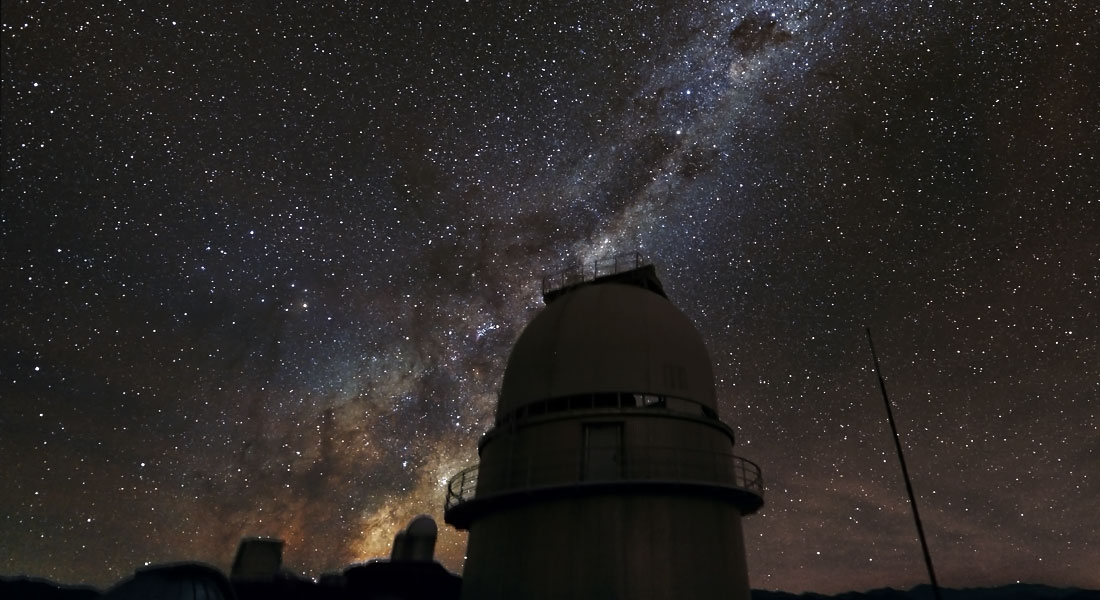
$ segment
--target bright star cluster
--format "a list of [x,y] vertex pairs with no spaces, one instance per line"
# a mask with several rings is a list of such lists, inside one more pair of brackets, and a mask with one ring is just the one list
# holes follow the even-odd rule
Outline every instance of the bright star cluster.
[[[926,577],[862,328],[873,328],[941,583],[958,588],[1023,581],[1096,588],[1100,365],[1099,11],[1087,2],[885,3],[780,0],[737,2],[541,2],[111,3],[10,2],[3,7],[0,353],[0,451],[6,460],[0,498],[0,571],[107,586],[149,561],[200,560],[226,567],[242,535],[285,538],[287,565],[312,576],[387,553],[394,533],[420,512],[441,520],[446,479],[477,460],[477,439],[489,427],[509,347],[538,308],[542,273],[635,249],[655,263],[671,298],[703,331],[715,363],[722,418],[738,431],[738,452],[762,465],[767,487],[765,508],[744,522],[753,587],[822,593],[915,585]],[[461,571],[465,536],[443,526],[437,555],[448,568]]]

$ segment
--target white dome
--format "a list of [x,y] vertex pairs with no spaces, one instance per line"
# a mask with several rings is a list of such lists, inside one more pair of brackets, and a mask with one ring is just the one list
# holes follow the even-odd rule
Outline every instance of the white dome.
[[556,296],[523,331],[511,353],[503,380],[497,411],[498,419],[524,405],[553,398],[613,392],[658,395],[689,399],[713,410],[717,410],[711,362],[701,336],[689,319],[660,294],[636,285],[605,282],[585,285]]

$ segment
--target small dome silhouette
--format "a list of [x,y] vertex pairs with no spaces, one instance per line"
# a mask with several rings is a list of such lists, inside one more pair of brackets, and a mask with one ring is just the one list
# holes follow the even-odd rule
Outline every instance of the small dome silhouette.
[[419,515],[410,522],[406,529],[407,535],[417,538],[430,538],[434,540],[437,536],[438,527],[433,519],[427,515]]

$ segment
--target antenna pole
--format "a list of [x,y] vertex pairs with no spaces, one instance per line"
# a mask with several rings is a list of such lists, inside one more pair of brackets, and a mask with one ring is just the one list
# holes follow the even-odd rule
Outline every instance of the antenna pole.
[[877,357],[874,347],[870,328],[866,327],[866,331],[876,373],[880,387],[900,464],[904,479],[912,512],[922,549],[924,559],[932,587],[934,599],[941,600],[940,592],[918,510],[915,495],[908,472],[898,431],[893,417],[891,404],[889,400]]

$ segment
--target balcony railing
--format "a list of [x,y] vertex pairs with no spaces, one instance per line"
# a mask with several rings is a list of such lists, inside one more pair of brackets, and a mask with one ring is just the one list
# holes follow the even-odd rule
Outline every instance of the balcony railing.
[[482,474],[478,464],[458,472],[448,483],[445,504],[446,511],[477,498],[479,477],[486,481],[481,497],[519,491],[579,484],[658,481],[662,482],[702,484],[736,488],[761,498],[763,494],[763,482],[760,468],[754,463],[736,455],[717,455],[713,453],[677,448],[650,447],[645,449],[631,449],[612,472],[608,472],[605,464],[599,477],[584,472],[580,460],[545,462],[523,466],[513,465],[509,468],[495,469],[496,473]]
[[542,292],[544,296],[552,292],[570,287],[606,276],[612,275],[638,268],[643,265],[641,254],[637,252],[629,252],[597,259],[589,263],[583,263],[579,266],[568,268],[556,273],[544,275],[542,279]]
[[445,503],[445,510],[449,510],[453,507],[471,500],[475,496],[479,467],[481,465],[476,464],[472,466],[462,470],[449,480],[447,486],[447,491]]

